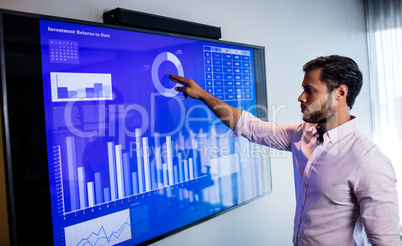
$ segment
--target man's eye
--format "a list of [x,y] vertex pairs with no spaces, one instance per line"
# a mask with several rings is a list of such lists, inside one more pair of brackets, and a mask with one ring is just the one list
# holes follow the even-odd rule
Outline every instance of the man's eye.
[[312,88],[308,88],[310,87],[304,89],[304,91],[308,94],[312,94],[313,91]]

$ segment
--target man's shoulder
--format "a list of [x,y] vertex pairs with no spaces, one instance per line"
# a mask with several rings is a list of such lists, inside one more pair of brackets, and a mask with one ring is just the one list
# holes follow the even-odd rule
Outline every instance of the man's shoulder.
[[353,131],[352,135],[355,140],[356,144],[356,146],[360,146],[361,147],[367,151],[369,151],[377,146],[371,139],[366,136],[361,132],[357,129],[354,131]]
[[384,154],[377,144],[375,144],[372,140],[356,129],[352,134],[352,139],[348,139],[347,141],[351,141],[350,149],[349,149],[348,153],[352,155],[357,155],[361,156],[362,161],[367,164],[370,163],[386,162],[390,162],[389,158]]

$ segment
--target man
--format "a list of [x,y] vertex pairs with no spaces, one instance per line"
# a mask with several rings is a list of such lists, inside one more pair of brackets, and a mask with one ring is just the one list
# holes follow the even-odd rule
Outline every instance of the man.
[[357,130],[357,119],[349,113],[362,86],[362,75],[357,64],[350,58],[334,55],[326,57],[320,57],[305,64],[303,68],[305,75],[302,83],[303,91],[299,97],[304,123],[283,126],[261,121],[247,112],[239,110],[221,101],[205,91],[191,79],[170,75],[170,79],[184,86],[175,88],[186,96],[201,100],[232,130],[235,136],[243,136],[254,142],[293,153],[294,170],[299,173],[295,176],[297,205],[295,214],[293,244],[298,245],[367,245],[363,232],[363,225],[371,245],[399,245],[399,228],[398,205],[395,174],[389,159],[383,155],[379,148]]

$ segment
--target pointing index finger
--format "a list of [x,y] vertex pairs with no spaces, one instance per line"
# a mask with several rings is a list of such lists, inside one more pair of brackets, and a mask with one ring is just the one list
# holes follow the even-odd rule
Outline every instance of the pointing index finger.
[[180,84],[184,85],[188,84],[185,82],[185,78],[183,77],[171,74],[169,74],[169,78],[173,81]]

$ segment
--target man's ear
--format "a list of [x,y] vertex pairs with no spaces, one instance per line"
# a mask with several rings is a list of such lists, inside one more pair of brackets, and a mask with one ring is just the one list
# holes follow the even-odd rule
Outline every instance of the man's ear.
[[338,88],[337,94],[338,92],[337,97],[339,99],[346,99],[346,98],[348,94],[348,87],[345,85],[340,85]]

